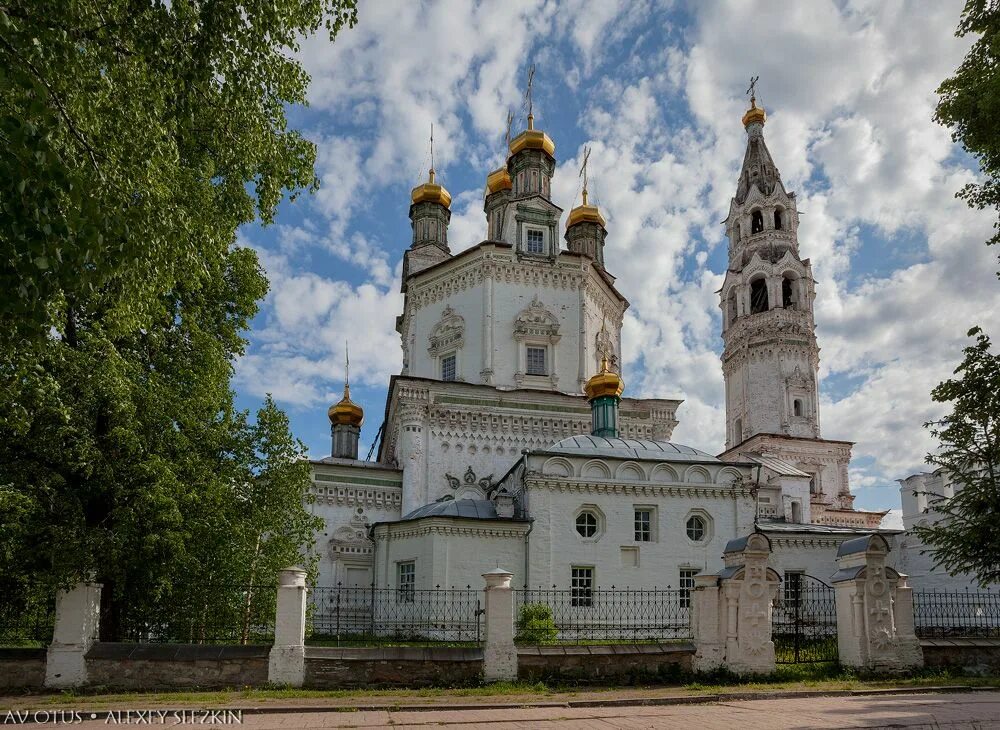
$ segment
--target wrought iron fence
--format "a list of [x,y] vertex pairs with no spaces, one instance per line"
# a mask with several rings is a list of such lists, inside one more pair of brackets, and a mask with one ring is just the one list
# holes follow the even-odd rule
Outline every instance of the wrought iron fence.
[[935,592],[913,591],[915,630],[919,638],[1000,638],[1000,591],[971,591],[967,590],[954,592]]
[[515,641],[524,644],[626,642],[648,643],[656,641],[691,638],[690,615],[690,593],[683,589],[649,589],[617,588],[613,586],[607,589],[557,589],[524,589],[515,591]]
[[772,637],[775,647],[776,663],[833,662],[838,660],[837,616],[835,590],[821,580],[805,574],[787,573],[772,608]]
[[481,640],[483,605],[483,592],[468,586],[464,588],[400,589],[337,585],[332,587],[317,587],[311,591],[308,612],[308,642],[314,644],[329,644],[340,646],[441,643],[478,645]]
[[153,608],[133,609],[120,616],[102,616],[102,636],[105,640],[146,643],[239,644],[264,644],[273,642],[275,617],[276,585],[202,585],[182,594],[166,597]]
[[53,597],[45,599],[39,598],[16,600],[0,604],[0,647],[45,647],[52,641],[55,616],[55,602]]

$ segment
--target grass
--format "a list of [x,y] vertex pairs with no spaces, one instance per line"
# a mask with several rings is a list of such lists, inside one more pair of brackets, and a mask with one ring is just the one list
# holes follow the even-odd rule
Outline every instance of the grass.
[[255,704],[282,704],[285,700],[298,704],[328,703],[331,709],[350,709],[352,705],[369,704],[392,706],[433,703],[461,698],[471,702],[508,697],[517,702],[569,700],[585,695],[593,697],[616,692],[618,696],[735,694],[748,692],[759,693],[792,690],[834,691],[912,687],[916,688],[958,684],[981,687],[1000,687],[1000,676],[972,677],[945,670],[924,670],[905,677],[882,675],[864,675],[829,664],[781,665],[774,674],[762,677],[746,678],[723,673],[684,677],[670,683],[638,681],[628,686],[607,686],[565,683],[531,682],[503,682],[456,687],[405,689],[378,689],[311,690],[279,687],[261,688],[238,688],[216,691],[151,692],[101,693],[99,688],[91,691],[23,696],[12,700],[11,708],[64,706],[83,707],[94,709],[120,706],[155,705],[214,707]]

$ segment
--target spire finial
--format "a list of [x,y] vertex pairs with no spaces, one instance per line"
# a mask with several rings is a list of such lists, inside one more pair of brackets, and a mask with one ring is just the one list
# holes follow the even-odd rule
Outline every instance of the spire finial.
[[588,203],[588,164],[591,151],[590,147],[585,146],[583,160],[578,177],[583,177],[582,203],[585,207]]
[[751,108],[756,108],[755,99],[755,88],[757,83],[759,79],[759,75],[751,78],[750,84],[746,92],[751,98]]
[[429,182],[434,183],[435,172],[434,165],[434,149],[433,126],[433,121],[430,126],[430,159],[431,161],[429,173]]
[[533,80],[535,69],[535,65],[532,63],[528,70],[527,83],[525,94],[525,104],[527,108],[527,126],[529,130],[533,129],[533,123],[534,119],[533,114],[533,102],[532,98]]
[[345,341],[345,377],[344,392],[345,398],[349,398],[349,341]]

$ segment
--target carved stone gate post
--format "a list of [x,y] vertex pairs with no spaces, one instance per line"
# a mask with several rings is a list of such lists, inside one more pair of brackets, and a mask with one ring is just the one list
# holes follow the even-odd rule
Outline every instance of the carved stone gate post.
[[878,671],[902,670],[923,666],[922,650],[914,631],[912,594],[904,576],[885,564],[890,547],[882,535],[870,535],[843,542],[838,551],[838,570],[833,579],[836,592],[839,655],[841,664]]
[[737,673],[771,674],[775,668],[774,644],[771,638],[771,620],[772,606],[780,580],[776,572],[767,566],[771,551],[770,540],[761,533],[754,533],[746,537],[729,541],[724,554],[725,567],[718,576],[704,575],[696,576],[692,599],[692,623],[696,652],[693,668],[701,672],[724,666]]

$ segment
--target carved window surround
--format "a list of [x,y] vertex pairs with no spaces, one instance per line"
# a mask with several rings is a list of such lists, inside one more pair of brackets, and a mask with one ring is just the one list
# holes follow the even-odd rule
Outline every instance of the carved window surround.
[[[515,382],[521,387],[556,388],[558,384],[558,376],[557,345],[560,339],[558,318],[540,302],[536,296],[528,306],[520,312],[515,321],[513,337],[517,343],[517,361],[515,371]],[[529,347],[545,347],[548,373],[544,375],[527,375],[527,351]]]

